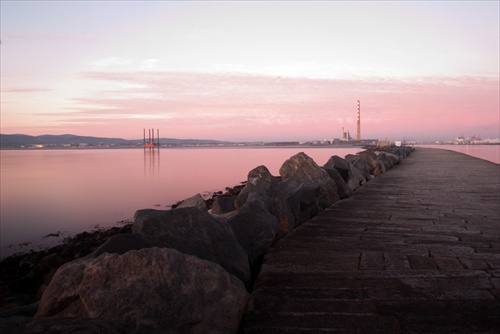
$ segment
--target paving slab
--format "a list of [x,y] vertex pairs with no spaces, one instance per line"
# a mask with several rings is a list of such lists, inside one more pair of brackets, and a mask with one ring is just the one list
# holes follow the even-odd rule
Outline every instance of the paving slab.
[[240,327],[240,333],[448,333],[456,332],[473,333],[500,333],[500,165],[452,151],[426,148],[418,148],[398,165],[362,186],[349,198],[338,202],[276,243],[266,255]]

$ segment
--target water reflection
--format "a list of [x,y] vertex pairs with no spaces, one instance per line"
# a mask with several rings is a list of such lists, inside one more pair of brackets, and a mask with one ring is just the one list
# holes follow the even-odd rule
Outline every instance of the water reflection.
[[144,178],[148,178],[153,177],[159,179],[160,175],[160,147],[144,147]]
[[[279,175],[279,169],[284,161],[301,150],[322,166],[332,154],[342,156],[359,151],[359,148],[171,148],[163,148],[163,161],[160,160],[160,149],[156,148],[137,149],[12,151],[1,151],[0,168],[0,258],[28,248],[35,249],[43,243],[57,238],[51,237],[41,240],[43,236],[66,233],[72,235],[87,230],[91,230],[96,226],[107,227],[119,222],[132,219],[136,210],[146,208],[165,209],[178,201],[200,193],[222,190],[246,180],[248,172],[259,165],[265,165],[273,175]],[[19,249],[9,248],[9,245],[27,244]]]

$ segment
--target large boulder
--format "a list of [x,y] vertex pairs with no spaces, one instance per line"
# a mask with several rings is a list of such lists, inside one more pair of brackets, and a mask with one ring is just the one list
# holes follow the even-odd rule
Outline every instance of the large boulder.
[[328,207],[340,199],[337,186],[334,180],[332,180],[326,171],[315,163],[314,160],[302,152],[300,152],[284,162],[279,171],[280,175],[282,176],[282,180],[294,179],[303,182],[309,182],[318,185],[320,188],[318,202],[323,209]]
[[170,210],[163,210],[145,209],[136,211],[132,231],[145,237],[149,240],[153,239],[157,246],[172,248],[186,254],[197,256],[202,259],[208,260],[219,264],[230,273],[241,279],[246,284],[250,284],[251,278],[249,264],[246,252],[239,244],[230,226],[225,221],[215,218],[207,212],[194,207]]
[[395,165],[399,163],[400,159],[400,157],[395,154],[390,153],[386,152],[376,152],[378,160],[382,163],[383,163],[386,169],[387,170],[391,168]]
[[258,166],[249,172],[247,178],[247,183],[240,192],[236,199],[234,204],[237,209],[242,207],[245,204],[250,193],[255,192],[263,192],[268,191],[274,187],[278,183],[277,179],[273,176],[265,166]]
[[392,153],[396,154],[397,155],[402,159],[403,159],[409,155],[414,149],[412,147],[406,146],[401,146],[395,148]]
[[223,214],[228,213],[235,210],[234,204],[235,200],[235,197],[231,196],[220,196],[216,198],[215,199],[212,205],[212,211],[210,211],[214,214]]
[[357,189],[365,182],[365,178],[362,172],[358,169],[351,163],[345,159],[344,159],[336,155],[331,157],[324,166],[326,168],[335,168],[339,173],[342,178],[346,183],[347,189],[352,193]]
[[287,202],[286,198],[277,188],[273,188],[273,191],[256,191],[249,194],[247,198],[247,202],[252,202],[256,200],[260,201],[261,205],[260,207],[264,208],[267,212],[276,217],[278,221],[280,228],[278,232],[278,237],[281,237],[287,234],[293,230],[295,226],[295,221],[290,208]]
[[382,163],[376,158],[378,158],[377,154],[368,150],[358,153],[358,155],[359,155],[366,159],[366,161],[370,167],[370,174],[374,176],[374,177],[378,176],[383,173],[382,172],[382,166],[381,168]]
[[240,208],[244,206],[248,202],[259,200],[265,210],[269,213],[277,218],[281,229],[278,232],[278,236],[281,237],[291,231],[295,226],[294,218],[283,194],[278,190],[277,186],[279,182],[277,178],[273,176],[265,166],[258,166],[249,172],[246,184],[239,194],[235,201],[235,207]]
[[23,334],[38,334],[42,333],[47,334],[72,334],[76,333],[97,334],[119,334],[119,332],[106,322],[100,319],[93,319],[78,317],[80,318],[61,318],[47,317],[45,318],[38,318],[34,319],[27,325]]
[[288,205],[294,218],[295,226],[296,227],[317,215],[322,209],[318,201],[320,190],[320,186],[314,183],[308,182],[303,182],[292,179],[284,180],[279,183],[278,188],[284,195],[287,200]]
[[361,155],[357,154],[355,155],[349,154],[344,157],[348,161],[362,173],[365,181],[370,181],[373,177],[372,173],[373,171],[373,164],[365,157]]
[[95,258],[80,259],[63,265],[57,272],[40,300],[39,307],[36,317],[74,317],[99,318],[114,327],[118,332],[135,333],[232,333],[236,332],[248,298],[248,294],[242,282],[213,262],[202,260],[197,257],[184,254],[172,249],[160,248],[149,248],[140,250],[134,250],[121,255],[107,253]]
[[335,182],[337,186],[340,199],[342,199],[350,197],[352,193],[348,188],[346,183],[340,174],[335,168],[323,167],[323,168],[328,174]]
[[248,255],[249,260],[252,267],[258,264],[263,256],[271,246],[279,237],[281,229],[278,219],[273,215],[269,213],[268,209],[264,203],[258,199],[246,202],[241,208],[236,215],[228,219],[227,222],[231,227],[240,245],[244,248]]
[[404,158],[410,154],[414,149],[412,147],[406,146],[389,146],[385,147],[379,147],[375,150],[387,153],[396,155],[398,158],[398,162],[399,162]]
[[77,333],[94,334],[118,334],[119,332],[106,322],[100,319],[94,319],[78,317],[64,318],[52,317],[38,318],[14,316],[16,317],[4,318],[0,318],[0,333],[7,334],[72,334]]
[[196,194],[196,195],[186,199],[180,203],[177,207],[178,208],[197,207],[201,210],[203,211],[207,210],[207,206],[205,201],[200,194]]
[[90,256],[97,257],[104,253],[110,253],[123,254],[131,250],[135,250],[152,247],[158,244],[154,239],[148,239],[140,234],[126,233],[114,235],[110,238],[95,251]]

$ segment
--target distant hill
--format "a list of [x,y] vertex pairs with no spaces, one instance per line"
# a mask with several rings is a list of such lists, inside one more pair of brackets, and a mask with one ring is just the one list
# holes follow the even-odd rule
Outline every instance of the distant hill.
[[[79,147],[83,146],[88,147],[136,147],[142,145],[144,139],[129,140],[118,138],[108,138],[84,136],[79,136],[70,134],[58,135],[47,135],[33,136],[21,134],[0,134],[0,149],[10,149],[36,147],[62,147]],[[160,138],[160,145],[213,145],[227,143],[222,141],[212,140],[184,139],[164,138]]]

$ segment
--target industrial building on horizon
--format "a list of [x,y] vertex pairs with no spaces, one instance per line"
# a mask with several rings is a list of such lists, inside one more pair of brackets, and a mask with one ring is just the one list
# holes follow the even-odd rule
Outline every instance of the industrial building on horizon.
[[[345,130],[343,126],[342,129],[342,134],[340,140],[340,142],[349,142],[349,144],[358,145],[371,145],[376,144],[378,143],[378,139],[361,139],[361,127],[360,104],[360,100],[357,100],[357,127],[356,138],[351,137],[349,130]],[[332,143],[339,143],[335,140],[333,140]]]

